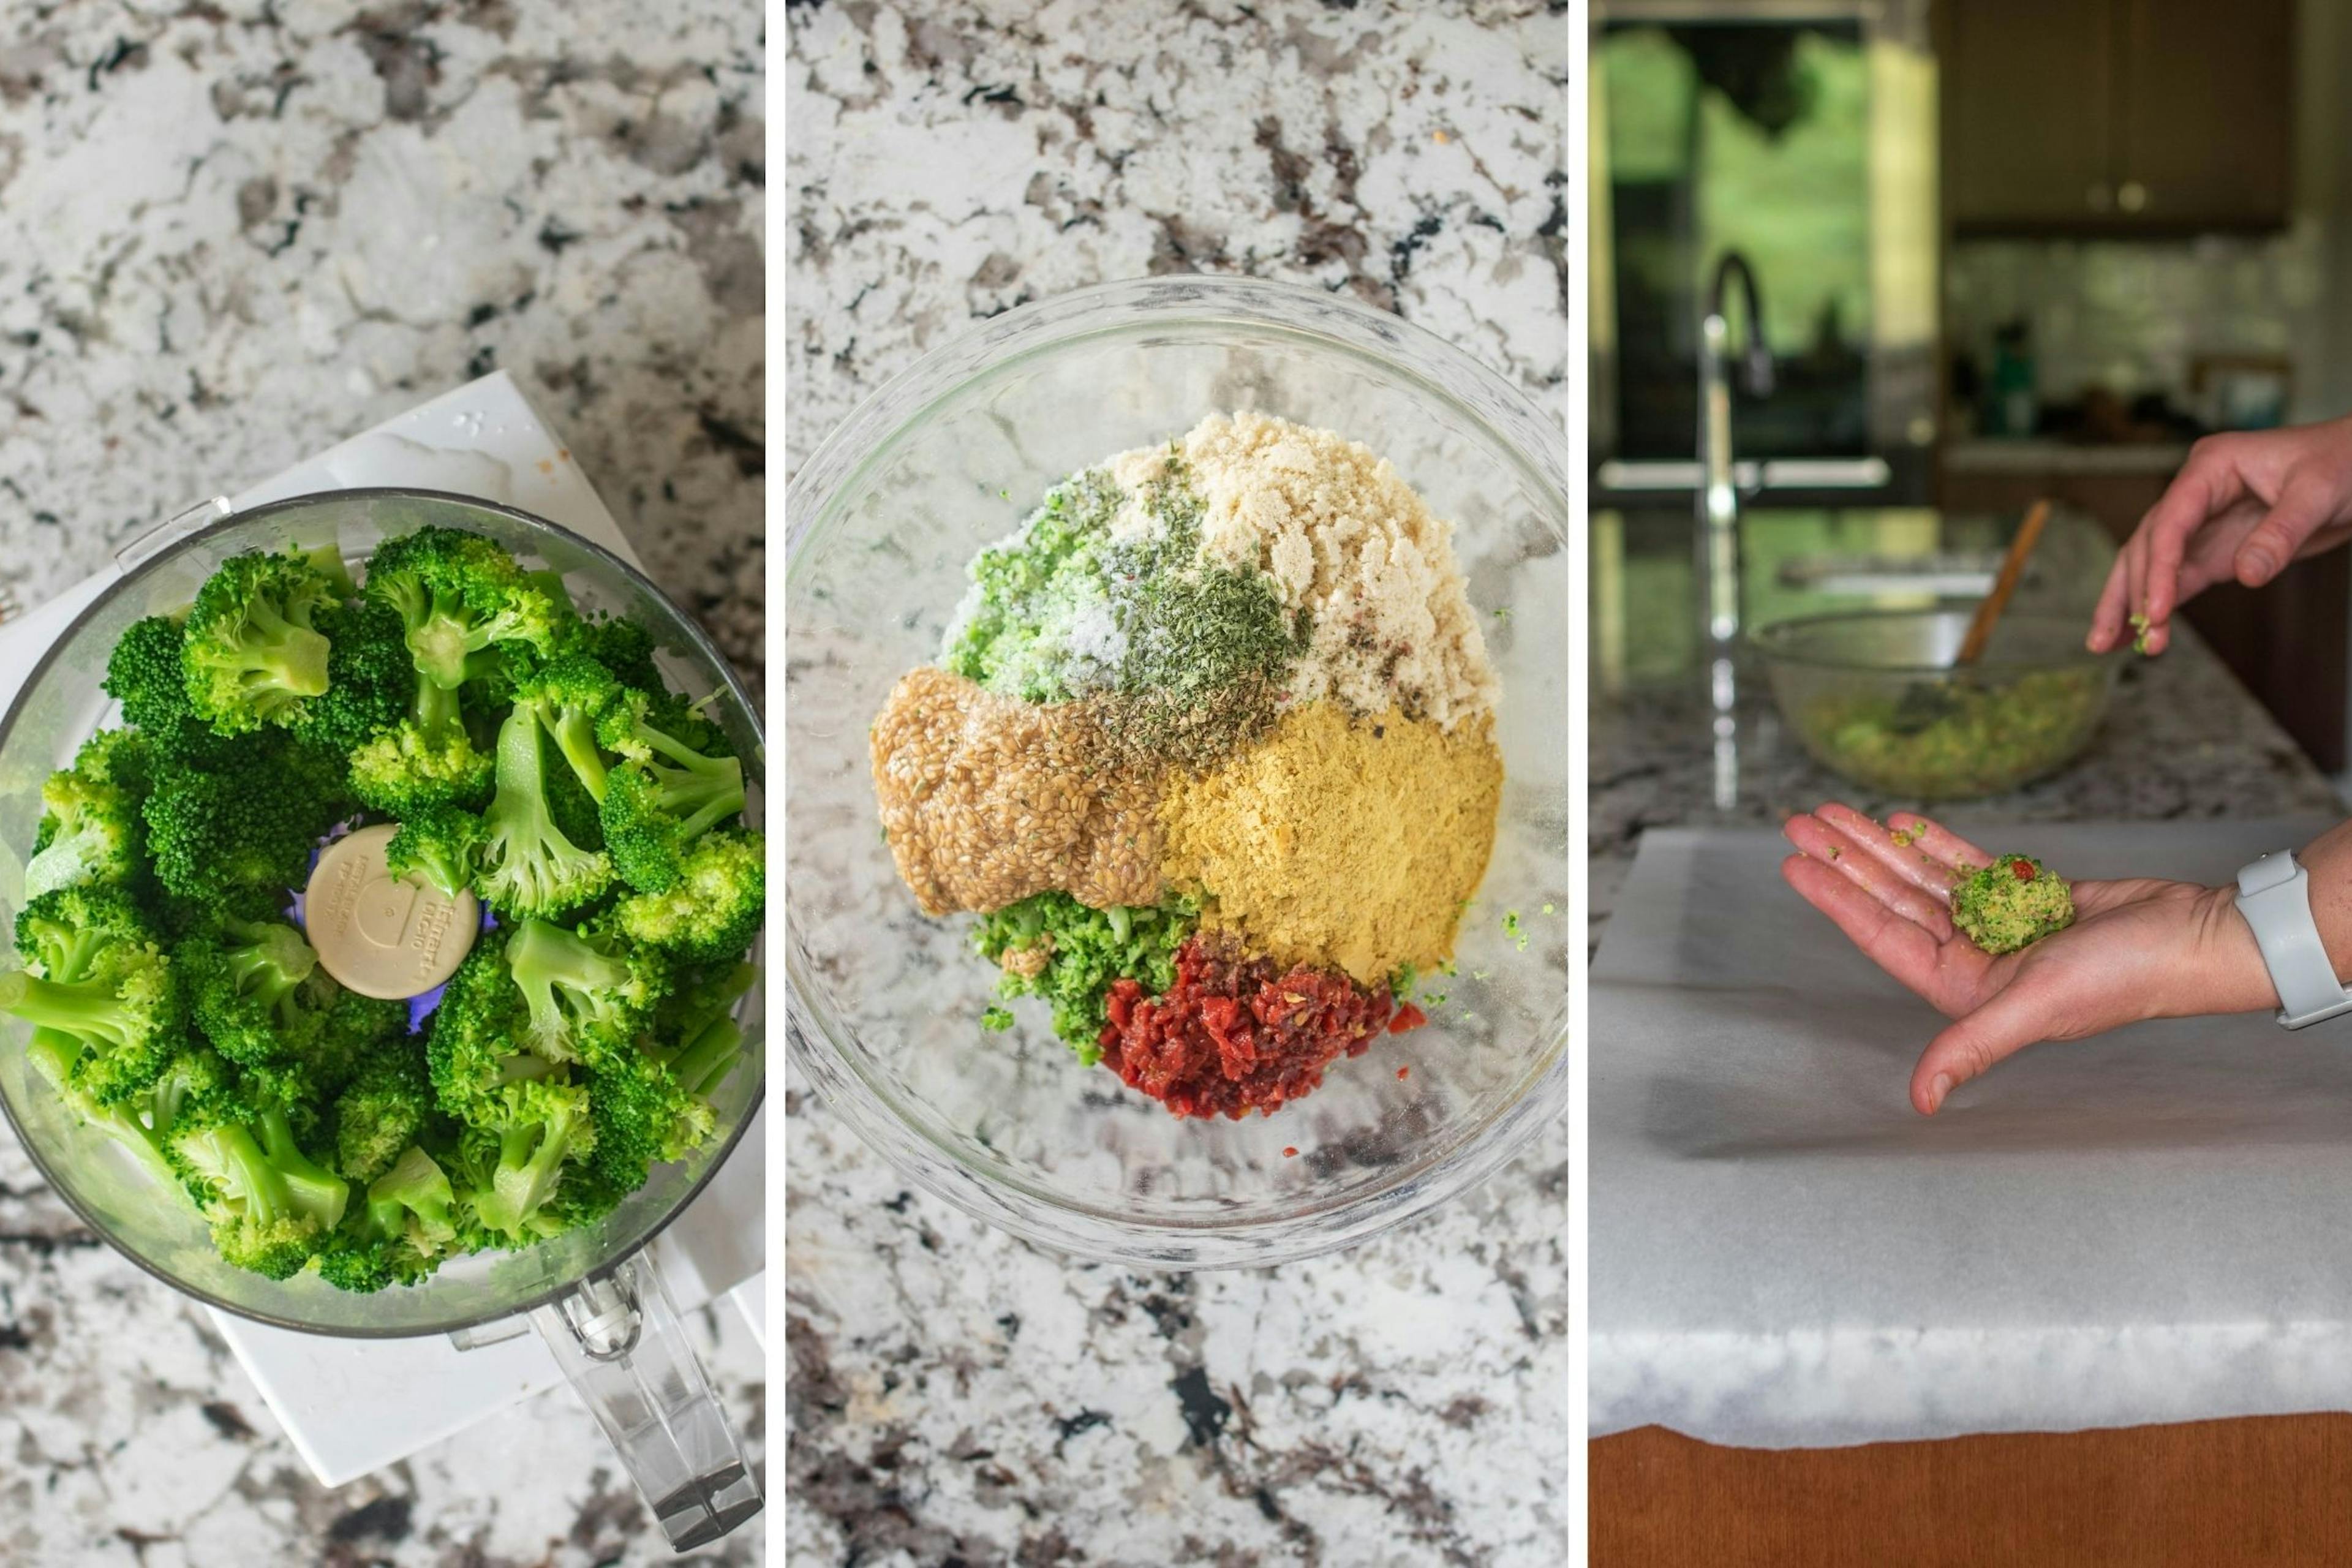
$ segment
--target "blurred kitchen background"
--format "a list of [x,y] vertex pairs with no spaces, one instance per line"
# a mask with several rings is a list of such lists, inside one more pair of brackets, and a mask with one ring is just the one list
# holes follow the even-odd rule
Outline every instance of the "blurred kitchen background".
[[[1707,627],[1678,606],[1690,585],[1689,522],[1696,487],[1699,325],[1719,258],[1737,250],[1753,268],[1771,385],[1761,396],[1735,374],[1730,407],[1749,625],[1846,600],[1982,593],[2007,529],[2040,496],[2114,540],[2128,534],[2201,435],[2352,413],[2352,5],[2315,0],[1595,0],[1591,61],[1595,683],[1603,693],[1639,684],[1643,669],[1694,668]],[[2324,773],[2344,775],[2352,676],[2352,563],[2342,552],[2298,564],[2265,590],[2213,589],[2187,610],[2200,637]],[[2045,600],[2085,606],[2099,569],[2052,561],[2037,570]],[[1728,308],[1738,350],[1746,310]]]

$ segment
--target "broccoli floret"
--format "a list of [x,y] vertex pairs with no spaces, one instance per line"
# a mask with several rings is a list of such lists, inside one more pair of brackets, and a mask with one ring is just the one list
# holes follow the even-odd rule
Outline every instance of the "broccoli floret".
[[502,918],[558,918],[592,901],[604,891],[612,878],[610,860],[600,851],[583,848],[562,832],[550,808],[543,753],[543,728],[527,709],[518,708],[503,721],[497,742],[496,794],[485,816],[474,889]]
[[643,892],[661,892],[676,885],[685,853],[698,837],[740,814],[745,799],[741,763],[731,755],[707,755],[683,744],[647,721],[639,707],[627,739],[640,747],[611,772],[604,798],[602,822],[606,847],[619,876]]
[[376,601],[363,600],[352,605],[331,604],[317,613],[315,628],[330,640],[327,690],[303,704],[289,727],[305,739],[341,754],[349,754],[373,735],[398,724],[409,710],[418,681],[404,641],[402,623],[396,614]]
[[432,1015],[425,1042],[428,1072],[438,1105],[446,1113],[472,1124],[480,1118],[488,1100],[507,1085],[555,1072],[555,1064],[524,1047],[530,1022],[525,1000],[509,971],[504,952],[511,933],[504,927],[485,931],[452,976]]
[[455,692],[467,680],[468,658],[502,643],[520,643],[544,654],[565,621],[544,587],[530,579],[508,552],[488,538],[453,529],[427,528],[382,544],[370,562],[364,592],[399,614],[415,666],[426,679]]
[[337,603],[334,584],[315,564],[299,555],[254,552],[231,557],[201,587],[184,626],[183,656],[190,706],[220,733],[232,734],[300,721],[310,702],[330,689],[330,639],[313,626],[318,616]]
[[422,1045],[404,1037],[378,1042],[364,1056],[335,1101],[337,1168],[352,1181],[371,1181],[384,1172],[424,1128],[435,1103]]
[[194,1115],[184,1110],[168,1144],[170,1156],[210,1225],[215,1247],[231,1264],[276,1279],[286,1279],[303,1266],[341,1222],[350,1197],[350,1185],[301,1150],[283,1106],[242,1080],[236,1094],[219,1097]]
[[459,806],[446,804],[416,806],[402,816],[385,851],[387,868],[395,876],[417,875],[452,899],[471,884],[476,874],[483,831],[481,817]]
[[152,931],[137,903],[121,888],[88,885],[53,890],[31,900],[18,915],[15,926],[16,948],[34,972],[54,981],[73,982],[89,978],[100,956],[118,942],[143,943],[152,939]]
[[618,930],[630,938],[695,961],[707,962],[740,956],[757,934],[764,913],[764,835],[753,830],[722,829],[703,834],[679,859],[677,879],[665,891],[635,893],[614,905],[612,920]]
[[72,768],[51,773],[41,790],[42,814],[24,879],[27,899],[80,882],[132,886],[144,879],[143,805],[152,784],[152,757],[135,731],[101,731],[82,747]]
[[0,974],[0,1010],[70,1040],[78,1048],[66,1072],[68,1083],[96,1105],[113,1106],[152,1085],[184,1038],[186,1012],[179,980],[158,945],[136,933],[110,933],[86,955],[76,978],[62,981],[19,970]]
[[365,1200],[318,1256],[319,1274],[329,1283],[351,1292],[372,1292],[393,1284],[414,1284],[430,1276],[457,1237],[453,1188],[447,1176],[424,1148],[411,1144],[366,1189]]
[[606,765],[597,742],[597,721],[624,690],[609,671],[593,659],[581,655],[569,655],[550,661],[518,683],[514,701],[537,718],[583,788],[599,803],[604,798]]
[[709,1102],[696,1094],[671,1065],[625,1040],[618,1048],[599,1060],[588,1076],[589,1104],[596,1132],[591,1167],[604,1182],[621,1191],[632,1191],[645,1184],[651,1163],[679,1159],[707,1141],[715,1128],[715,1116]]
[[218,1051],[231,1061],[250,1068],[312,1058],[326,1016],[315,991],[305,991],[317,968],[317,954],[297,928],[281,921],[248,921],[232,917],[220,920],[210,929],[183,940],[172,954],[184,979],[194,1021]]
[[245,889],[296,888],[306,879],[316,841],[350,809],[339,761],[331,767],[316,751],[281,736],[247,737],[206,763],[162,768],[144,812],[155,874],[167,891],[202,905],[219,901]]
[[101,1131],[120,1142],[168,1190],[181,1191],[181,1175],[167,1153],[168,1142],[186,1107],[202,1115],[219,1095],[232,1092],[236,1084],[230,1068],[215,1053],[197,1046],[177,1051],[147,1089],[110,1104],[100,1104],[73,1081],[72,1067],[84,1047],[71,1037],[46,1029],[37,1029],[27,1051],[27,1059],[58,1093],[82,1123]]
[[559,653],[583,653],[606,668],[624,686],[649,692],[661,692],[667,686],[654,658],[656,644],[652,633],[641,623],[631,617],[608,616],[600,613],[577,619],[559,647]]
[[530,1048],[552,1060],[596,1060],[626,1047],[668,989],[670,966],[658,952],[601,931],[572,931],[536,919],[520,921],[504,948],[509,972],[526,1002]]
[[335,744],[348,757],[352,790],[364,805],[396,816],[425,804],[459,803],[477,808],[489,797],[493,760],[476,747],[463,722],[459,693],[427,679],[412,658],[400,615],[380,600],[368,598],[341,615],[347,624],[334,633],[336,682],[313,708],[318,716],[300,732]]
[[541,1212],[556,1191],[568,1162],[585,1162],[594,1151],[595,1131],[585,1089],[556,1079],[541,1079],[509,1084],[488,1098],[477,1121],[461,1136],[457,1198],[482,1228],[515,1247],[560,1231],[563,1226]]

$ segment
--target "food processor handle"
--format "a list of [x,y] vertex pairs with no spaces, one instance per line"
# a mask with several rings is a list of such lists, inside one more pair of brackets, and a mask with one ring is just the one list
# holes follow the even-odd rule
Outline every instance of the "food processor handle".
[[762,1490],[682,1328],[658,1268],[640,1252],[530,1313],[531,1321],[623,1460],[674,1549],[683,1551],[717,1540],[761,1510]]

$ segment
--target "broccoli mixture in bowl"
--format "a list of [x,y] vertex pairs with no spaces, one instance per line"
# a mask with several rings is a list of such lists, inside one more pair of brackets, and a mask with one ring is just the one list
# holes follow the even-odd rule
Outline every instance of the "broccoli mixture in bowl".
[[[713,1094],[738,1064],[743,1037],[731,1015],[757,976],[744,958],[764,915],[762,835],[743,826],[744,771],[719,726],[662,679],[643,625],[579,612],[555,574],[529,571],[488,538],[431,527],[383,543],[356,583],[332,553],[245,553],[222,564],[184,614],[142,619],[121,637],[107,671],[125,727],[100,731],[47,784],[14,937],[21,968],[0,973],[0,1009],[32,1026],[28,1059],[84,1124],[121,1142],[205,1223],[223,1258],[275,1279],[309,1270],[349,1291],[417,1282],[461,1254],[521,1247],[601,1219],[663,1163],[682,1158],[714,1135]],[[480,900],[484,926],[438,997],[377,999],[339,984],[301,924],[299,897],[319,847],[362,823],[396,824],[385,858],[392,874]]]

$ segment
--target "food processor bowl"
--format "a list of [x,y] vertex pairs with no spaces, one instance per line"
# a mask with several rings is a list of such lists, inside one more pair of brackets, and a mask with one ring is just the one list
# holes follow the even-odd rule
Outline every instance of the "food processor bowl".
[[[1081,1256],[1173,1268],[1275,1263],[1358,1243],[1483,1180],[1566,1105],[1569,955],[1582,936],[1570,923],[1570,510],[1564,433],[1519,391],[1449,345],[1389,315],[1316,289],[1189,275],[1105,285],[1012,310],[922,360],[857,408],[801,470],[787,492],[787,1048],[830,1108],[914,1183],[1017,1235]],[[1455,975],[1431,979],[1430,1023],[1333,1063],[1318,1090],[1267,1117],[1181,1121],[1100,1067],[1082,1067],[1045,1025],[1042,1003],[1017,1001],[1011,1032],[982,1032],[996,971],[971,951],[971,916],[926,919],[897,875],[880,828],[867,750],[868,725],[904,671],[935,660],[976,550],[1017,530],[1051,484],[1116,452],[1181,437],[1205,416],[1244,409],[1329,429],[1383,456],[1456,531],[1453,542],[1503,689],[1495,730],[1506,776],[1492,862],[1459,931]]]
[[1981,660],[1963,669],[1952,666],[1977,607],[1971,601],[1927,609],[1849,611],[1801,617],[1760,627],[1751,640],[1766,668],[1777,708],[1815,762],[1856,784],[1905,799],[1932,801],[1974,798],[2011,789],[2065,767],[2089,745],[2105,716],[2119,666],[2118,658],[2084,650],[2080,620],[2015,613],[2002,617]]
[[[714,1539],[760,1510],[760,1489],[678,1327],[665,1288],[641,1250],[699,1192],[750,1125],[764,1089],[760,986],[738,1008],[745,1040],[740,1063],[715,1091],[716,1135],[684,1161],[655,1166],[647,1183],[597,1225],[522,1250],[455,1258],[423,1283],[363,1294],[343,1293],[308,1272],[280,1282],[231,1267],[215,1252],[200,1217],[109,1137],[82,1125],[29,1064],[28,1026],[0,1014],[0,1108],[42,1174],[94,1231],[153,1276],[209,1305],[284,1329],[358,1339],[452,1333],[462,1342],[502,1337],[489,1324],[530,1313],[620,1450],[675,1544]],[[168,528],[132,544],[118,559],[123,572],[43,655],[0,724],[0,920],[11,928],[24,900],[24,859],[38,827],[41,784],[96,730],[121,721],[102,686],[109,657],[122,630],[144,616],[183,610],[220,563],[245,551],[333,546],[356,570],[382,539],[431,524],[468,530],[494,539],[530,565],[557,571],[581,609],[636,616],[654,633],[657,663],[675,688],[701,700],[745,763],[748,823],[761,822],[761,731],[752,701],[707,636],[638,571],[595,544],[511,507],[429,491],[356,489],[274,501],[174,537]]]

